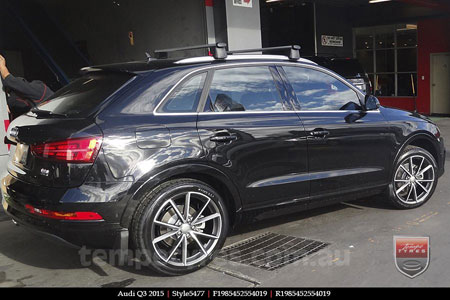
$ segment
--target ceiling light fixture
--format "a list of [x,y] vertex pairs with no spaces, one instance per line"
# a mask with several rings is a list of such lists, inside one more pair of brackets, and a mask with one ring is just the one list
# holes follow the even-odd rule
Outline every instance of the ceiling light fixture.
[[371,4],[384,2],[393,1],[391,0],[370,0],[369,3]]

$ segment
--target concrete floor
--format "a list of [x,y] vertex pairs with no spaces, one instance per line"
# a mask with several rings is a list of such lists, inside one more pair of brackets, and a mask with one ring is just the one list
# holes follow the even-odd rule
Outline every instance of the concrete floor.
[[[27,286],[71,286],[96,287],[101,286],[134,287],[246,287],[353,286],[450,286],[450,235],[448,229],[450,225],[450,171],[441,178],[431,200],[420,208],[407,211],[393,209],[375,197],[347,204],[341,204],[288,216],[284,216],[245,226],[228,238],[226,244],[230,244],[267,231],[329,242],[331,245],[312,256],[274,271],[266,271],[217,259],[207,267],[190,275],[175,277],[167,277],[159,276],[145,269],[137,270],[131,267],[116,267],[98,258],[94,259],[94,264],[88,267],[83,267],[77,250],[58,245],[36,236],[23,228],[15,226],[0,212],[0,287]],[[430,236],[431,260],[427,271],[414,279],[410,279],[398,272],[394,264],[393,251],[393,235]],[[450,149],[450,119],[443,118],[437,121],[447,144],[447,149]]]

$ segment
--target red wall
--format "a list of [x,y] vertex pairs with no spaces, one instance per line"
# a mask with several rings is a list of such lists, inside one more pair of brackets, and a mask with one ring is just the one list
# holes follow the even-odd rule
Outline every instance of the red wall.
[[398,108],[406,110],[411,111],[415,110],[415,104],[414,102],[416,98],[414,97],[377,97],[380,101],[381,105],[385,106],[390,107]]
[[[450,52],[450,18],[436,18],[434,19],[426,19],[418,21],[418,76],[417,97],[380,97],[379,99],[382,105],[399,108],[412,111],[416,108],[414,102],[416,99],[417,110],[421,113],[426,114],[430,114],[430,53]],[[424,80],[422,80],[422,76],[424,76]]]
[[[438,19],[426,19],[418,22],[418,91],[417,108],[419,112],[426,114],[430,113],[430,53],[450,52],[450,18],[440,18]],[[422,80],[422,76],[424,76],[424,80]]]

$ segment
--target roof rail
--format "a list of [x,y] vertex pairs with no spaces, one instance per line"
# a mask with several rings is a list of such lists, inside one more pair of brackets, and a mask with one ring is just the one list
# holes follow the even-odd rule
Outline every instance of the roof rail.
[[224,59],[227,57],[227,53],[226,49],[227,45],[226,43],[218,43],[214,44],[210,44],[191,46],[187,47],[175,48],[165,49],[155,50],[154,52],[157,58],[161,59],[163,58],[167,58],[169,52],[183,51],[186,50],[204,49],[209,48],[212,53],[214,58],[217,59]]
[[298,45],[289,45],[291,46],[286,46],[268,47],[264,48],[246,49],[238,50],[228,51],[228,54],[233,54],[246,53],[264,51],[288,50],[290,50],[287,56],[291,60],[298,60],[300,57],[300,51],[298,51],[302,48]]

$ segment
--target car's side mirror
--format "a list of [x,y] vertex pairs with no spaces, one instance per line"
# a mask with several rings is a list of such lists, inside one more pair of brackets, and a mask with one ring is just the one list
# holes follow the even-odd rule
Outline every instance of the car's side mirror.
[[375,110],[379,108],[380,107],[380,103],[378,99],[375,96],[368,94],[365,96],[364,103],[364,107],[366,111]]

